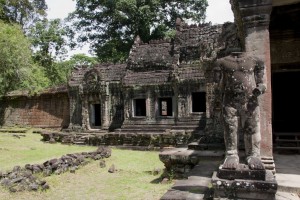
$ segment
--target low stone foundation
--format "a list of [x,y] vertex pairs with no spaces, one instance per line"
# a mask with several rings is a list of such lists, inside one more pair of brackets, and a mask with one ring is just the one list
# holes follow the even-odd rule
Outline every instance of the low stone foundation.
[[188,133],[184,132],[182,133],[178,132],[173,134],[171,133],[144,133],[146,134],[138,133],[118,133],[110,132],[102,133],[104,132],[94,133],[75,133],[59,132],[43,131],[39,131],[35,133],[39,133],[43,136],[43,141],[50,142],[59,142],[67,144],[76,144],[97,146],[100,145],[123,146],[132,146],[155,147],[175,147],[186,146],[193,138],[192,133]]

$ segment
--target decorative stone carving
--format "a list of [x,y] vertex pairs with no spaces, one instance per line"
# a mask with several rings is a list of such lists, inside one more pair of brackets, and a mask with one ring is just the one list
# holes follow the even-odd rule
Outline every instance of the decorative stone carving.
[[[258,101],[258,97],[266,91],[266,85],[264,82],[264,63],[258,59],[252,56],[248,53],[238,52],[233,52],[228,56],[217,60],[214,70],[215,74],[215,81],[219,83],[222,93],[222,110],[224,125],[224,135],[226,150],[226,157],[222,167],[224,169],[235,169],[239,166],[238,147],[238,132],[239,124],[241,124],[244,136],[246,159],[248,165],[250,169],[259,170],[265,169],[260,159],[260,113]],[[242,123],[238,123],[240,119]]]

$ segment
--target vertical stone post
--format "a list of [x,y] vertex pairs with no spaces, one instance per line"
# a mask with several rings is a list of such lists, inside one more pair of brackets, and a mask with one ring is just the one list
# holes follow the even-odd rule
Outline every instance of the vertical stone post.
[[105,94],[103,99],[104,101],[104,108],[101,110],[103,110],[102,119],[103,120],[102,129],[108,129],[110,124],[110,105],[111,107],[110,99],[109,88],[109,84],[110,83],[106,82],[105,89]]
[[147,121],[150,121],[152,117],[151,108],[151,103],[152,105],[151,99],[152,101],[151,92],[149,88],[146,93],[146,117]]
[[271,87],[271,74],[270,51],[269,26],[270,16],[272,8],[272,0],[230,0],[235,17],[235,21],[238,26],[240,36],[246,52],[248,52],[264,61],[266,69],[265,70],[265,77],[267,85],[267,89],[266,93],[262,96],[260,100],[261,120],[261,153],[262,159],[273,159],[272,144],[272,109],[271,102],[272,104]]

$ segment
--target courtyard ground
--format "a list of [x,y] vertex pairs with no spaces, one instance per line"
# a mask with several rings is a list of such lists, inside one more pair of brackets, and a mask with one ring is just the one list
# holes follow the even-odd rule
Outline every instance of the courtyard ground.
[[[112,200],[116,199],[120,200],[124,199],[139,200],[157,200],[171,187],[172,183],[160,184],[161,178],[164,167],[158,156],[158,152],[140,151],[123,150],[112,148],[112,157],[105,159],[106,163],[106,168],[100,168],[99,161],[92,161],[87,165],[83,166],[74,173],[67,172],[60,175],[53,175],[43,178],[50,185],[50,189],[46,191],[12,193],[0,186],[0,200],[23,200],[58,199],[87,200],[91,199]],[[91,151],[96,150],[96,147],[88,146],[80,146],[42,143],[40,135],[33,133],[29,131],[23,134],[7,133],[0,133],[0,170],[4,171],[11,169],[17,165],[23,166],[28,163],[31,164],[41,164],[46,160],[52,158],[57,158],[68,153]],[[114,173],[109,173],[108,170],[113,163],[118,171]],[[152,172],[159,171],[158,174]]]

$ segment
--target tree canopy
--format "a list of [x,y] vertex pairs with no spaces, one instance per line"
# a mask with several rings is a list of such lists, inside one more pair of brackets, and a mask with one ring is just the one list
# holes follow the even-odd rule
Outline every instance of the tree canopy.
[[[59,19],[47,20],[46,15],[47,6],[45,0],[0,0],[0,96],[8,91],[18,89],[27,89],[34,91],[47,87],[66,83],[68,75],[73,67],[77,65],[86,65],[90,66],[98,62],[111,62],[125,61],[128,57],[129,52],[137,35],[145,42],[147,42],[152,39],[171,38],[174,36],[176,19],[179,18],[186,20],[187,19],[200,23],[204,21],[206,8],[208,5],[207,0],[177,0],[173,1],[165,0],[76,0],[76,10],[68,16],[68,25]],[[93,51],[95,52],[97,57],[91,57],[81,54],[75,55],[68,60],[65,60],[67,56],[67,47],[81,46],[85,43],[90,43]],[[67,36],[70,39],[71,43],[67,40]]]
[[63,59],[67,52],[66,48],[67,44],[66,37],[66,32],[60,19],[49,20],[45,19],[36,23],[30,30],[28,36],[30,40],[33,47],[33,58],[36,63],[43,67],[45,71],[47,76],[51,81],[53,86],[59,84],[66,82],[66,75],[64,69],[60,66],[55,65],[58,61]]
[[47,4],[46,4],[45,0],[0,0],[0,19],[6,22],[15,23],[16,23],[20,24],[24,31],[25,31],[32,25],[36,22],[46,17]]
[[[9,91],[17,89],[26,89],[35,90],[42,86],[47,86],[47,80],[41,80],[46,78],[41,69],[34,65],[31,55],[30,44],[29,40],[25,37],[22,30],[20,26],[16,24],[7,24],[0,20],[0,94],[2,95]],[[33,72],[40,76],[34,76]]]
[[162,38],[168,36],[170,31],[175,28],[176,18],[189,19],[198,22],[203,22],[205,18],[205,12],[208,5],[207,0],[176,0],[174,1],[164,0],[101,0],[97,1],[93,0],[76,0],[76,10],[70,15],[69,19],[73,21],[72,27],[74,26],[72,38],[77,30],[80,32],[78,39],[79,43],[85,42],[89,42],[99,59],[103,61],[123,61],[127,58],[135,36],[139,35],[145,43],[152,39]]

